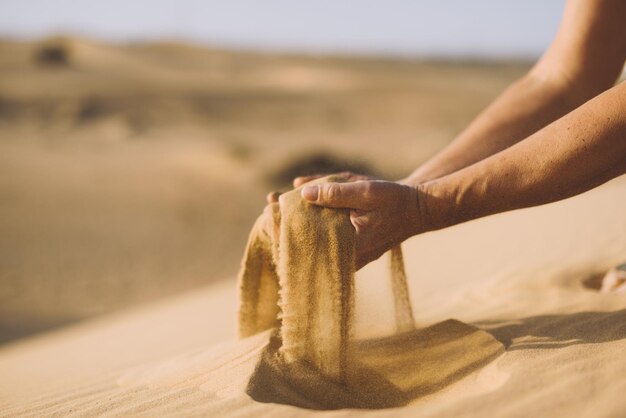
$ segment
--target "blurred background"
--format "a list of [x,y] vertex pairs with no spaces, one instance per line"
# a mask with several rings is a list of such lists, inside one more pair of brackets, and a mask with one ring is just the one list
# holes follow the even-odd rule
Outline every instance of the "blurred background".
[[295,175],[349,169],[393,180],[406,175],[447,143],[508,84],[528,70],[556,34],[564,0],[474,0],[334,1],[296,2],[284,0],[248,1],[151,0],[92,2],[79,1],[1,0],[0,5],[0,343],[82,319],[147,302],[223,280],[234,280],[250,227],[265,204],[264,195],[271,190],[286,190]]

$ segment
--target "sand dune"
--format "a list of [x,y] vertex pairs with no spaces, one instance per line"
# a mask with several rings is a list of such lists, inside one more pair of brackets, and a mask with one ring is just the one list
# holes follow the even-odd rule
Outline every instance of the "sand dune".
[[[406,246],[406,258],[417,321],[425,325],[455,318],[475,326],[497,339],[506,350],[496,361],[401,408],[366,411],[337,410],[331,416],[373,415],[380,416],[620,416],[626,408],[624,399],[626,364],[626,299],[620,294],[601,294],[583,284],[592,275],[604,269],[626,254],[626,225],[622,209],[626,203],[626,179],[620,178],[584,195],[556,204],[500,215],[411,239]],[[315,416],[319,411],[276,403],[256,402],[244,390],[268,339],[265,333],[237,342],[233,340],[236,299],[233,280],[171,301],[87,323],[4,347],[0,352],[0,414],[12,416],[130,414],[150,416],[166,414],[228,416]],[[378,261],[363,271],[357,281],[357,333],[360,338],[375,338],[392,333],[393,311],[390,293],[379,279],[386,266]],[[420,371],[405,370],[404,378],[424,376]]]

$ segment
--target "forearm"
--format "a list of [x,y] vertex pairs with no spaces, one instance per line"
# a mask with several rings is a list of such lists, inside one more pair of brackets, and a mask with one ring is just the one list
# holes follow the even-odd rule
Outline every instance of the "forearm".
[[418,186],[421,197],[421,206],[428,219],[428,229],[438,229],[458,223],[500,212],[548,203],[584,192],[626,172],[626,83],[621,83],[515,145],[461,170]]
[[527,137],[580,105],[590,97],[579,93],[563,79],[543,77],[539,74],[531,72],[508,88],[486,109],[449,145],[419,168],[402,182],[414,185],[446,175],[475,163],[508,147]]
[[465,167],[504,149],[525,138],[599,94],[613,86],[622,70],[626,56],[626,32],[624,24],[626,17],[626,2],[619,0],[596,1],[592,0],[568,0],[558,33],[550,47],[528,75],[509,88],[470,125],[452,144],[426,163],[408,178],[409,184],[415,184],[446,175]]

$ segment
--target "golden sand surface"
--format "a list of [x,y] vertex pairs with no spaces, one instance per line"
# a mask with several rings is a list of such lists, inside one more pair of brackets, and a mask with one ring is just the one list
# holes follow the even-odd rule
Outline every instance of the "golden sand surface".
[[[390,179],[401,177],[450,141],[496,94],[528,68],[527,64],[441,63],[390,59],[290,56],[227,51],[175,43],[112,45],[72,37],[38,42],[0,41],[0,339],[7,342],[0,346],[0,416],[112,416],[329,417],[371,416],[444,417],[499,416],[621,417],[626,408],[626,299],[623,294],[599,292],[598,276],[626,258],[626,178],[622,177],[575,198],[540,207],[502,214],[409,239],[402,247],[417,330],[397,333],[394,288],[389,285],[386,259],[368,265],[355,277],[354,347],[361,362],[382,372],[362,384],[375,386],[381,398],[407,391],[402,406],[328,410],[332,389],[326,380],[302,397],[293,381],[251,386],[264,354],[272,351],[271,331],[237,340],[237,271],[248,231],[264,205],[264,194],[275,187],[285,190],[298,167],[357,167]],[[480,348],[483,344],[494,349],[494,359],[483,363]],[[286,391],[281,399],[275,397],[275,389]],[[56,327],[29,337],[24,335]]]
[[[620,294],[605,294],[584,284],[622,258],[626,250],[626,221],[622,210],[626,202],[626,179],[620,178],[578,197],[550,205],[503,214],[413,238],[404,245],[411,298],[416,308],[416,322],[425,325],[441,323],[420,331],[430,335],[400,335],[387,340],[395,332],[393,302],[387,280],[381,283],[387,268],[384,261],[373,263],[358,274],[355,333],[358,339],[373,340],[373,347],[388,352],[395,346],[394,339],[410,339],[415,350],[432,354],[439,373],[451,365],[444,360],[475,353],[466,349],[463,338],[479,342],[486,333],[501,343],[505,351],[494,361],[466,375],[442,389],[431,392],[402,407],[371,410],[340,409],[333,412],[255,400],[245,391],[269,339],[269,331],[239,341],[235,340],[236,281],[218,283],[176,299],[95,320],[5,346],[0,351],[0,415],[11,416],[181,415],[296,417],[315,416],[486,416],[620,416],[626,407],[624,396],[626,365],[626,299]],[[446,318],[455,318],[478,331],[445,344],[459,323]],[[406,381],[428,377],[426,370],[416,374],[409,366],[390,371]],[[441,352],[429,352],[428,343],[443,343]],[[376,347],[376,339],[391,343]]]

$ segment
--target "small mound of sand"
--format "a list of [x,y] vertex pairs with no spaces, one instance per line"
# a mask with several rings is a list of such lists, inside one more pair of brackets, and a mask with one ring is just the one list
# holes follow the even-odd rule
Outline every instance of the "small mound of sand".
[[504,346],[489,334],[474,327],[455,320],[448,320],[424,329],[411,331],[384,338],[357,341],[349,345],[352,359],[345,382],[339,383],[327,378],[305,361],[285,362],[279,357],[280,339],[272,338],[250,378],[246,391],[255,401],[287,404],[304,408],[324,410],[329,409],[354,408],[381,409],[406,405],[419,398],[436,392],[455,382],[495,359],[504,352]]

